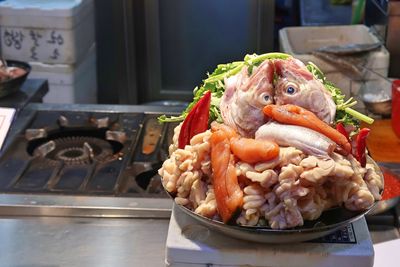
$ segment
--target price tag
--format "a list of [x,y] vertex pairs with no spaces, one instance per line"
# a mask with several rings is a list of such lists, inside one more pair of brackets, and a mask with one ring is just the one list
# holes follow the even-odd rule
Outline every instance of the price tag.
[[15,113],[15,109],[13,108],[8,108],[0,107],[0,149],[2,148],[3,144],[8,132],[12,122]]

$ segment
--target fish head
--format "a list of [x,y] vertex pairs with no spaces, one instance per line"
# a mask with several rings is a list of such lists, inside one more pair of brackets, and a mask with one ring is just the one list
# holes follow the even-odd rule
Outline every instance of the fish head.
[[275,101],[277,105],[287,104],[297,100],[300,96],[304,95],[304,91],[309,91],[309,82],[313,80],[313,75],[307,70],[305,65],[300,61],[296,59],[288,59],[286,60],[278,60],[274,61],[275,70],[278,77],[276,81],[275,90]]
[[285,60],[275,60],[274,63],[276,73],[278,77],[275,86],[275,103],[279,105],[290,104],[298,105],[315,113],[319,118],[327,123],[332,123],[336,112],[336,106],[329,92],[326,90],[324,85],[319,80],[315,79],[313,75],[300,60],[294,59],[289,59]]
[[272,61],[268,60],[262,62],[259,66],[254,68],[251,74],[245,83],[244,83],[239,87],[242,92],[241,95],[245,98],[245,102],[249,105],[255,108],[260,109],[266,105],[274,103],[274,94],[275,92],[273,84],[274,72],[274,66]]
[[235,75],[225,79],[225,91],[220,103],[221,116],[222,116],[224,123],[237,130],[240,135],[247,137],[253,137],[255,132],[261,125],[265,123],[265,117],[261,109],[266,105],[274,103],[274,88],[273,84],[274,72],[274,67],[272,61],[267,60],[251,70],[246,66],[242,68],[241,72]]

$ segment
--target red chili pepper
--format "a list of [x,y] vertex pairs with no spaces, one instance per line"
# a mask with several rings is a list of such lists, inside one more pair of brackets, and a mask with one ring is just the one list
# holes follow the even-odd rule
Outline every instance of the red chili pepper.
[[370,132],[370,129],[368,128],[362,128],[356,138],[356,158],[360,163],[362,167],[365,167],[366,163],[366,139]]
[[338,131],[347,138],[347,139],[350,143],[349,135],[346,130],[343,124],[342,123],[338,123],[336,126],[336,130]]
[[187,116],[184,121],[181,128],[178,140],[178,147],[183,149],[187,145],[189,144],[192,137],[207,130],[208,128],[209,113],[211,98],[211,91],[207,91],[197,103],[196,103]]

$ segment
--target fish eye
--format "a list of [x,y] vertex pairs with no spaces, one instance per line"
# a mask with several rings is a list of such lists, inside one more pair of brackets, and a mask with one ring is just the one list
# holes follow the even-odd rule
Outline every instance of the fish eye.
[[258,95],[259,99],[259,102],[263,105],[264,105],[272,103],[273,100],[271,96],[266,92],[262,93],[259,97]]
[[296,91],[294,87],[293,86],[289,86],[288,88],[287,86],[286,92],[291,95],[295,93]]

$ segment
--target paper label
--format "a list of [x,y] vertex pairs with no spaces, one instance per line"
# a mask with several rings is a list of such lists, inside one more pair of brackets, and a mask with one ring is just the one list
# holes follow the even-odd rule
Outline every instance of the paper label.
[[13,108],[8,108],[0,107],[0,149],[2,148],[3,144],[8,132],[12,122],[15,113],[15,109]]

